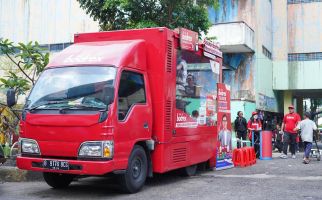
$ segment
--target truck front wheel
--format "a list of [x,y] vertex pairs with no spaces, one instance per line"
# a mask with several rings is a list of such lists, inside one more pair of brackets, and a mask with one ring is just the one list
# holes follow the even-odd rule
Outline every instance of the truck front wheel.
[[60,189],[68,187],[69,185],[73,180],[75,176],[74,175],[66,174],[52,173],[44,172],[43,175],[43,177],[47,184],[52,187],[56,189]]
[[135,145],[128,162],[128,166],[125,173],[120,177],[120,181],[122,188],[123,191],[129,193],[135,193],[142,189],[143,185],[144,186],[147,175],[147,167],[148,169],[147,162],[147,157],[145,151],[141,146],[137,145]]

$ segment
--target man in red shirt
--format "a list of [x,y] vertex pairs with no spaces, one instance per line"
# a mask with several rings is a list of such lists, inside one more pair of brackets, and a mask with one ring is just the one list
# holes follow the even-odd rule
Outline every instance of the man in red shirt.
[[282,130],[284,131],[283,142],[283,152],[280,158],[286,159],[287,157],[287,150],[289,142],[290,142],[290,149],[292,156],[293,160],[294,159],[296,158],[295,153],[295,149],[297,133],[294,129],[297,125],[297,123],[301,121],[300,115],[294,112],[294,107],[295,106],[291,105],[287,108],[289,108],[289,114],[286,114],[284,117],[282,125]]

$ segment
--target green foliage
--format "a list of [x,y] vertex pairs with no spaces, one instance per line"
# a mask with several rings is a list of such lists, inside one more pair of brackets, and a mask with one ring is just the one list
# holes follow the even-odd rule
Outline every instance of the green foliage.
[[217,39],[217,37],[215,36],[211,37],[206,37],[206,39],[212,41],[216,41]]
[[30,86],[27,80],[21,77],[19,77],[15,74],[13,72],[9,72],[10,75],[4,77],[7,77],[7,79],[4,78],[0,78],[0,82],[3,84],[0,84],[0,86],[2,86],[5,88],[14,88],[16,92],[17,95],[23,94],[30,89]]
[[206,33],[210,25],[208,17],[207,7],[212,6],[218,9],[219,5],[218,0],[140,0],[77,0],[80,4],[82,8],[96,20],[98,21],[102,30],[115,30],[133,28],[138,28],[164,26],[173,29],[178,27],[182,27],[190,29],[200,33],[205,32]]
[[10,69],[7,71],[8,75],[3,78],[0,78],[0,87],[5,88],[10,88],[15,90],[17,95],[24,94],[30,89],[32,85],[34,85],[36,79],[38,75],[42,72],[49,61],[49,53],[43,53],[43,48],[42,50],[37,42],[30,42],[26,44],[22,43],[15,44],[7,39],[4,40],[0,39],[0,53],[6,56],[10,60],[13,65],[14,63],[14,68],[18,69],[18,74],[16,70]]

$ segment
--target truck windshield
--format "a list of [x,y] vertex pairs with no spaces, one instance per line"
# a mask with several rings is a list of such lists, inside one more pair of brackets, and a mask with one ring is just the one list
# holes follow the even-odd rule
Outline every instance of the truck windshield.
[[116,73],[116,69],[114,67],[83,66],[79,67],[65,67],[48,69],[43,72],[29,95],[25,108],[28,109],[59,109],[63,108],[74,109],[106,109],[108,105],[112,103],[114,95],[114,85]]

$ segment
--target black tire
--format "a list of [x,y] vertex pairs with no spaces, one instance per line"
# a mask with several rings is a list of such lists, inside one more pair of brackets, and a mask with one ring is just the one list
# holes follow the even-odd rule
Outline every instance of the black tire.
[[319,153],[317,156],[317,161],[320,161],[321,159],[321,155]]
[[183,175],[184,176],[188,177],[192,176],[195,176],[197,172],[197,169],[198,165],[192,165],[187,167],[186,167],[182,169]]
[[52,173],[44,172],[43,175],[43,177],[47,184],[55,189],[60,189],[68,187],[73,180],[75,176],[74,175],[66,174]]
[[147,161],[147,157],[145,151],[141,146],[135,145],[128,162],[128,167],[126,170],[125,174],[121,175],[120,178],[120,183],[123,191],[127,193],[135,193],[141,190],[145,183],[145,182],[147,175],[148,166]]

